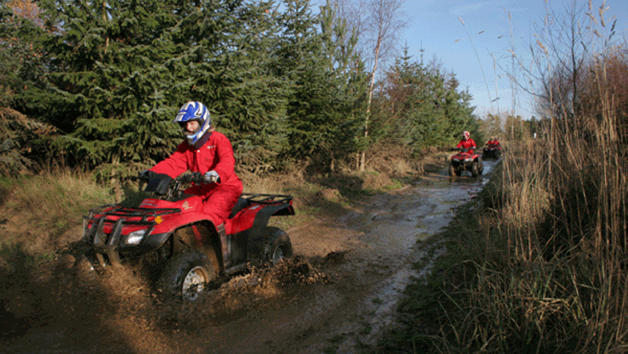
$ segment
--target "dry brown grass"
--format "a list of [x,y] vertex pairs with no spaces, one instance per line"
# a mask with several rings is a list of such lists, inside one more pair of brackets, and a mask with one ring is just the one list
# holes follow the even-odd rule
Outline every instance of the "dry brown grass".
[[82,216],[86,214],[89,209],[97,205],[112,201],[112,197],[108,194],[107,190],[99,186],[83,174],[62,170],[51,172],[45,172],[37,176],[21,177],[6,183],[10,190],[1,208],[4,220],[0,234],[0,245],[19,241],[27,251],[38,254],[52,251],[61,247],[66,244],[80,239],[80,233],[75,235],[66,233],[72,230],[76,231],[76,227],[81,225]]
[[[444,243],[449,251],[436,260],[435,272],[426,281],[417,283],[405,305],[404,317],[411,325],[405,337],[395,334],[395,353],[400,347],[407,352],[454,353],[625,353],[628,339],[628,227],[628,50],[615,48],[590,60],[577,77],[578,93],[545,102],[547,117],[541,139],[510,141],[501,164],[482,194],[480,215],[474,214],[469,207],[461,208],[456,219],[443,236],[446,240],[435,242],[431,250],[441,250]],[[563,92],[574,86],[562,81],[570,75],[558,75],[561,80],[548,81],[548,85],[560,84],[559,88],[550,88],[548,92]]]

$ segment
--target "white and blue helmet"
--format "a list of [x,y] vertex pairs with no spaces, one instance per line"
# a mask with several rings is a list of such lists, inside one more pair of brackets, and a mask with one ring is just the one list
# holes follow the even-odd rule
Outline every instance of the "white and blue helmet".
[[186,138],[189,144],[192,145],[201,139],[210,127],[211,123],[210,118],[210,114],[206,106],[199,102],[189,101],[182,106],[173,122],[178,123],[185,123],[189,121],[198,120],[199,122],[199,128],[190,135],[186,134]]

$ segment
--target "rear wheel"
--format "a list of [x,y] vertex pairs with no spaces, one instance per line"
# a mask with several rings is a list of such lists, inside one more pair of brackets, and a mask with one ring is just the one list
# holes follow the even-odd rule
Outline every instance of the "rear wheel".
[[293,254],[293,250],[291,242],[287,233],[284,231],[276,227],[267,227],[264,237],[266,242],[265,251],[265,259],[274,265],[284,258],[290,258]]
[[158,289],[165,297],[192,302],[198,300],[200,294],[206,291],[212,282],[216,280],[217,274],[215,269],[206,255],[198,250],[192,249],[187,249],[173,256],[167,264],[158,282]]

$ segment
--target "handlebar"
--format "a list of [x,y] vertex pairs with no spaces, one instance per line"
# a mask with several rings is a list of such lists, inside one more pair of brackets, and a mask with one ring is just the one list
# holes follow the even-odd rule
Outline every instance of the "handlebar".
[[[199,172],[191,172],[193,173],[188,173],[180,175],[172,181],[177,181],[182,183],[203,182],[203,174]],[[151,180],[156,174],[151,171],[148,172],[152,172],[148,175],[144,175],[132,176],[128,177],[129,180],[134,181],[138,181],[147,182]]]
[[183,183],[190,183],[194,182],[196,183],[203,182],[203,174],[199,172],[193,172],[191,173],[183,174],[179,176],[174,180]]
[[154,193],[162,199],[166,199],[175,198],[181,195],[183,192],[182,188],[187,184],[192,183],[208,183],[203,180],[203,174],[198,172],[186,173],[181,175],[174,179],[173,179],[166,174],[160,174],[150,171],[147,173],[143,173],[136,177],[131,177],[132,180],[139,181],[140,183],[139,189],[142,190],[142,186],[146,183],[146,188],[144,188],[144,192]]

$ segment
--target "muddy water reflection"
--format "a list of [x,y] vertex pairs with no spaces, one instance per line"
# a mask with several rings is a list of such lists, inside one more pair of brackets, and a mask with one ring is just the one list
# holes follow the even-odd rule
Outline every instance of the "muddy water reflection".
[[[455,215],[453,209],[475,197],[488,181],[496,162],[486,161],[483,175],[477,178],[469,176],[449,177],[446,169],[436,174],[429,175],[416,185],[378,200],[372,205],[364,210],[346,216],[340,220],[362,232],[360,249],[354,251],[353,257],[355,261],[346,265],[355,275],[364,274],[366,268],[372,273],[378,273],[379,277],[357,277],[365,289],[369,287],[360,306],[361,323],[369,323],[370,333],[357,336],[352,340],[345,341],[339,347],[339,352],[354,352],[356,343],[374,345],[381,334],[383,329],[394,321],[394,311],[406,286],[412,277],[419,277],[430,268],[418,270],[412,266],[425,256],[417,246],[417,241],[433,236],[449,223]],[[351,333],[353,324],[345,323],[338,328],[344,333]]]

